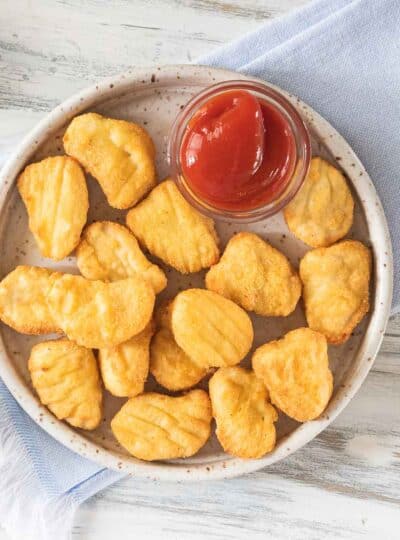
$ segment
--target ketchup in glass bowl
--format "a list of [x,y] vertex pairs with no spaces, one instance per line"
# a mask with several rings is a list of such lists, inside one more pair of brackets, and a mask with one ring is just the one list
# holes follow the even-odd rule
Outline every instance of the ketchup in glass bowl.
[[250,222],[268,217],[279,211],[294,197],[304,180],[308,170],[311,152],[308,131],[299,114],[283,95],[267,85],[251,81],[229,81],[209,87],[190,100],[175,120],[169,140],[168,155],[172,175],[185,198],[201,212],[215,218]]

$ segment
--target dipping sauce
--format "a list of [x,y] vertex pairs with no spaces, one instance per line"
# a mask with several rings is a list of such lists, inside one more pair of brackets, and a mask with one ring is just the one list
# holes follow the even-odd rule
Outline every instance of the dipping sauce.
[[250,210],[264,205],[276,198],[285,188],[293,174],[296,163],[296,141],[288,121],[276,106],[261,98],[257,98],[246,90],[229,90],[209,99],[197,110],[188,123],[180,146],[180,160],[183,174],[186,181],[196,195],[214,207],[229,210]]

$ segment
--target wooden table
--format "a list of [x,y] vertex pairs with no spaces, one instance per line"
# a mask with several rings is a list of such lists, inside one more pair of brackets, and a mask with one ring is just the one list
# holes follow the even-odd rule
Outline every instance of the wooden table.
[[[74,539],[89,540],[232,538],[287,540],[356,539],[400,539],[400,362],[400,316],[390,321],[380,354],[360,392],[333,425],[307,446],[283,462],[254,474],[228,481],[178,485],[129,479],[110,487],[87,502],[78,513],[73,533]],[[0,149],[11,141],[16,141],[49,110],[68,96],[102,77],[117,73],[134,65],[189,62],[201,54],[262,24],[265,20],[304,4],[305,0],[1,0],[0,5]],[[0,531],[0,540],[6,540],[6,534]]]

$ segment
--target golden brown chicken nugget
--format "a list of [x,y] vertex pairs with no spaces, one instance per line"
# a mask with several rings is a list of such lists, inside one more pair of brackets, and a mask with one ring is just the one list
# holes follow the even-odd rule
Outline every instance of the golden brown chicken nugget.
[[177,344],[169,327],[169,304],[158,310],[156,318],[158,320],[159,328],[152,340],[150,350],[150,371],[159,384],[171,391],[177,391],[190,388],[198,383],[207,373],[208,369],[202,365],[197,365]]
[[254,233],[242,232],[232,237],[228,243],[219,263],[210,268],[206,276],[206,287],[237,303],[247,310],[265,316],[287,316],[294,310],[301,294],[301,282],[299,276],[285,256],[280,252]]
[[78,244],[82,230],[86,222],[88,209],[88,193],[85,179],[82,169],[75,160],[67,156],[55,156],[27,166],[18,179],[18,189],[28,212],[29,220],[29,227],[34,236],[42,255],[55,260],[61,260],[70,254]]
[[76,427],[91,430],[98,426],[102,417],[102,390],[96,360],[91,350],[82,347],[67,339],[56,340],[43,342],[34,346],[31,351],[28,365],[33,385],[39,396],[40,400],[58,419],[63,420]]
[[171,305],[170,310],[170,326],[176,342],[195,363],[206,368],[213,367],[223,367],[239,363],[250,350],[253,339],[253,329],[251,321],[247,313],[233,302],[211,291],[200,289],[188,289],[178,294]]
[[331,397],[333,388],[333,377],[329,367],[329,363],[327,351],[327,341],[323,335],[308,328],[298,328],[286,334],[283,339],[272,341],[258,348],[253,355],[252,363],[255,373],[265,384],[269,392],[272,403],[290,417],[298,421],[303,422],[317,418],[325,409]]
[[236,366],[232,367],[220,368],[209,381],[209,389],[213,413],[217,425],[216,432],[217,437],[225,451],[232,455],[243,458],[260,458],[275,447],[276,437],[276,432],[274,424],[277,420],[278,416],[274,408],[269,402],[268,392],[261,380],[252,372]]
[[313,247],[320,247],[329,246],[346,235],[352,226],[354,203],[350,190],[342,173],[322,158],[318,157],[312,159],[309,172],[302,186],[297,194],[285,208],[284,215],[287,225],[294,235],[305,243]]
[[212,220],[201,215],[185,200],[172,180],[166,180],[153,189],[147,198],[129,212],[127,216],[127,224],[142,245],[146,247],[150,252],[183,274],[197,272],[216,263],[219,259],[218,238]]
[[155,184],[155,167],[154,163],[155,149],[149,134],[140,126],[131,122],[107,118],[95,113],[86,113],[74,118],[68,127],[64,135],[63,142],[66,153],[78,160],[85,169],[89,173],[98,181],[107,198],[110,205],[115,208],[124,209],[129,208],[138,202]]
[[77,257],[77,264],[80,271],[85,278],[93,280],[115,281],[127,278],[137,273],[149,282],[157,293],[166,288],[167,280],[165,274],[157,265],[151,263],[142,252],[134,235],[125,227],[117,223],[103,221],[93,223],[85,229],[76,253]]
[[133,456],[140,459],[149,461],[188,457],[196,453],[207,441],[210,435],[211,413],[211,405],[209,397],[204,390],[195,389],[180,397],[171,397],[155,393],[146,393],[128,400],[112,420],[111,425],[112,430],[119,443]]
[[48,296],[49,307],[54,319],[67,336],[82,346],[99,349],[113,347],[129,339],[143,330],[150,320],[154,304],[155,295],[151,285],[138,276],[132,276],[127,279],[109,283],[98,281],[91,281],[79,276],[65,274],[55,280]]
[[300,265],[300,274],[303,284],[303,294],[308,325],[314,330],[325,335],[329,343],[338,344],[345,342],[353,330],[369,310],[369,285],[371,270],[371,254],[369,249],[359,241],[346,240],[327,248],[321,248],[309,251],[302,259]]
[[177,391],[187,389],[193,387],[202,379],[206,376],[208,369],[203,366],[197,365],[177,344],[170,329],[164,327],[159,329],[156,333],[151,343],[150,354],[150,371],[158,383],[165,388],[171,391]]
[[99,361],[102,378],[105,387],[112,395],[120,397],[133,397],[143,392],[145,382],[146,382],[149,370],[149,351],[150,341],[154,331],[154,325],[151,320],[144,330],[127,341],[115,347],[99,349]]
[[47,297],[57,274],[44,268],[28,266],[18,266],[15,270],[8,274],[0,283],[0,318],[3,322],[19,332],[27,334],[38,334],[61,333],[60,328],[51,313],[48,306]]
[[198,365],[178,346],[171,331],[165,327],[158,330],[152,340],[150,348],[150,372],[161,386],[173,392],[190,388],[199,382],[207,375],[207,368]]

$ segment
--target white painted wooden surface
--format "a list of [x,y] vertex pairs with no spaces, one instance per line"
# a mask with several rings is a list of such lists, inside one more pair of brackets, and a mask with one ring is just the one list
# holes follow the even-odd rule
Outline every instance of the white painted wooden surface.
[[[380,355],[359,394],[333,425],[309,445],[285,461],[262,471],[242,478],[219,482],[181,485],[156,483],[129,479],[110,487],[87,502],[78,513],[73,533],[75,540],[177,539],[230,538],[289,540],[349,539],[392,540],[400,537],[400,316],[390,321]],[[139,64],[187,62],[227,41],[255,28],[267,19],[304,4],[304,0],[0,0],[0,149],[11,140],[16,140],[55,105],[72,93],[100,78]],[[0,540],[6,540],[6,534],[0,530]]]

